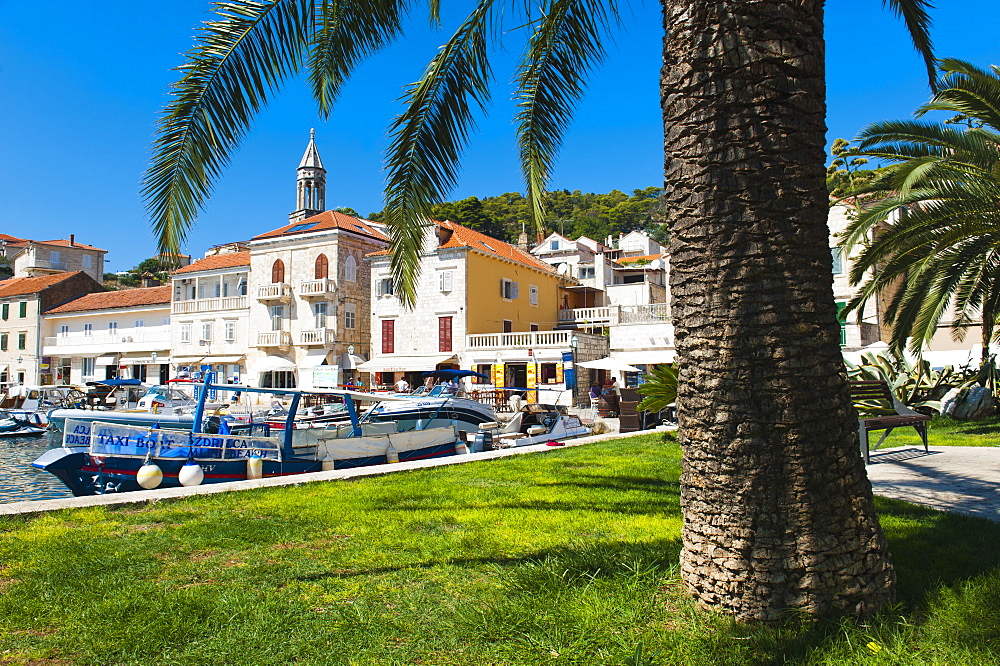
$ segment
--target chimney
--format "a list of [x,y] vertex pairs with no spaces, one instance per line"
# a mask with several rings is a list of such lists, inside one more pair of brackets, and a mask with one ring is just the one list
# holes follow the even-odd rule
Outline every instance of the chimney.
[[72,247],[75,245],[75,236],[74,234],[70,234],[69,239],[69,246]]

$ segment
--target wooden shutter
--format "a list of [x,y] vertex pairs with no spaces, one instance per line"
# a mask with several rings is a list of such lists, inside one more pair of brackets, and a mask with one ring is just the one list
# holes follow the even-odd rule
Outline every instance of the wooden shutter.
[[452,343],[452,317],[439,317],[439,351],[444,352],[450,352],[453,350]]
[[387,319],[382,321],[382,354],[390,354],[394,353],[394,320]]

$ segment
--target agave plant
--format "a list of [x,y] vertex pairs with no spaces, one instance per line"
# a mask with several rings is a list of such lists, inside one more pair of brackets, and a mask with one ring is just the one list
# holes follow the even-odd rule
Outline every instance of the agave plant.
[[[848,377],[852,380],[884,380],[898,400],[909,407],[921,411],[941,411],[941,399],[951,389],[957,387],[966,388],[976,383],[981,373],[967,365],[956,368],[950,365],[938,370],[931,369],[929,362],[922,359],[912,361],[905,357],[897,358],[883,352],[867,352],[862,354],[862,362],[858,365],[845,360]],[[861,402],[854,406],[865,415],[874,415],[880,411],[880,406],[873,403]]]

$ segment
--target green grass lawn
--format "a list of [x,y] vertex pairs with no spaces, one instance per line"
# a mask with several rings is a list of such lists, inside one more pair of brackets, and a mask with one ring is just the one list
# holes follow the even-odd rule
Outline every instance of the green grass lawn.
[[[1000,446],[1000,417],[993,417],[984,420],[971,422],[965,421],[957,421],[945,416],[935,416],[929,424],[928,441],[930,446]],[[894,430],[881,447],[922,445],[920,437],[911,426]],[[876,431],[869,434],[872,446],[881,436],[883,431]]]
[[776,628],[749,627],[692,606],[683,593],[676,570],[681,524],[678,505],[679,448],[663,435],[646,435],[538,454],[356,480],[221,494],[128,509],[89,508],[30,518],[0,518],[0,664],[460,664],[477,666],[519,664],[705,664],[1000,664],[1000,525],[887,500],[877,502],[899,575],[899,603],[877,619],[814,624],[793,617]]

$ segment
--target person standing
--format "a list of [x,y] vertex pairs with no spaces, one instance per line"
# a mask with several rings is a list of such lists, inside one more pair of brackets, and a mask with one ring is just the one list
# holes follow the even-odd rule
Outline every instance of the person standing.
[[409,392],[409,385],[405,378],[406,377],[401,377],[395,384],[395,389],[397,393],[405,393]]

